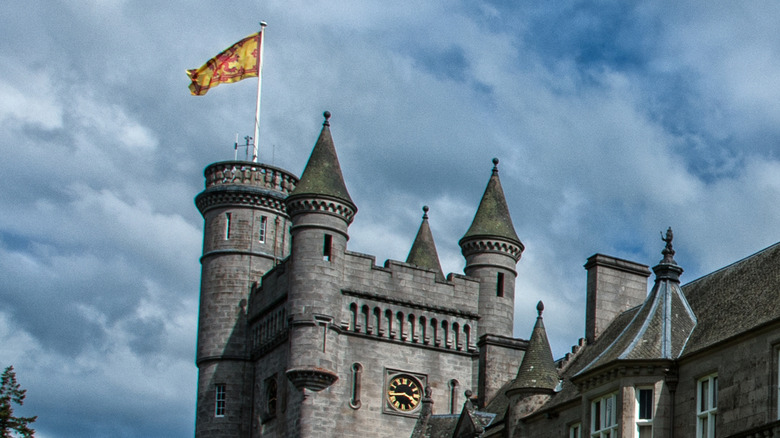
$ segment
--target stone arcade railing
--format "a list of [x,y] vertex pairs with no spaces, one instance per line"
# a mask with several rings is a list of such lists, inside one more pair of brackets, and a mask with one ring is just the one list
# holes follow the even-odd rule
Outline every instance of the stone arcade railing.
[[245,161],[225,161],[211,164],[204,171],[206,189],[214,186],[228,184],[236,184],[253,186],[281,192],[286,196],[293,191],[298,181],[297,177],[282,169],[264,164]]
[[776,421],[759,427],[754,428],[750,430],[735,434],[729,436],[728,438],[757,438],[776,437],[780,437],[780,421]]

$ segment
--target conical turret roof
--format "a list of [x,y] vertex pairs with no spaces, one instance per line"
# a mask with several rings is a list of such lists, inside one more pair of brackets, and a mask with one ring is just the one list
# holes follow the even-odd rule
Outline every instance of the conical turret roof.
[[339,162],[329,127],[330,112],[326,111],[324,114],[325,120],[320,134],[298,184],[290,196],[294,197],[309,196],[323,196],[332,197],[347,203],[354,207],[354,204],[345,185]]
[[666,246],[662,252],[664,259],[652,269],[656,275],[654,287],[633,319],[619,336],[590,364],[578,374],[581,374],[616,360],[674,360],[680,356],[697,323],[697,319],[680,287],[679,277],[683,270],[673,258],[675,252],[672,247],[672,230],[669,228],[664,239]]
[[461,243],[470,238],[479,237],[496,237],[503,238],[517,244],[522,248],[522,244],[519,239],[513,225],[502,186],[499,178],[497,169],[498,159],[494,157],[493,161],[494,165],[492,173],[472,223],[470,227],[460,242]]
[[542,313],[544,309],[543,303],[540,300],[537,306],[538,316],[529,341],[528,346],[519,369],[516,379],[512,383],[507,391],[508,392],[521,389],[537,389],[554,390],[559,382],[559,378],[543,322]]
[[424,205],[423,210],[424,213],[421,224],[406,261],[406,263],[412,264],[422,268],[429,269],[435,271],[437,279],[443,280],[444,278],[432,233],[429,226],[427,213],[430,209]]

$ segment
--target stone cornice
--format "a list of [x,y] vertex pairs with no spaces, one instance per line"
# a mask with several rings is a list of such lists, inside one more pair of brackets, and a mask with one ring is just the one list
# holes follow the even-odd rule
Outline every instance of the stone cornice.
[[367,299],[386,303],[390,304],[431,311],[431,312],[438,313],[475,320],[479,320],[480,316],[476,313],[464,311],[463,310],[434,305],[420,303],[414,301],[395,298],[369,292],[344,289],[340,292],[344,295]]
[[353,205],[335,197],[321,195],[316,197],[309,195],[304,195],[296,196],[294,195],[286,198],[287,210],[290,216],[293,217],[299,214],[309,212],[315,212],[333,215],[341,218],[349,224],[353,221],[357,208]]

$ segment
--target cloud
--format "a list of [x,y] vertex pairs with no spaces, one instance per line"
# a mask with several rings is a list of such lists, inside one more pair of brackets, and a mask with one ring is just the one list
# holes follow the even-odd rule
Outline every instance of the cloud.
[[259,144],[262,160],[300,174],[320,129],[322,110],[332,111],[331,126],[346,182],[359,210],[350,232],[349,249],[376,255],[379,264],[387,258],[405,260],[420,221],[422,205],[430,205],[430,221],[444,271],[462,272],[463,260],[457,242],[470,225],[496,156],[515,227],[526,248],[518,267],[515,333],[527,338],[534,321],[536,301],[545,300],[545,322],[556,356],[563,355],[584,331],[585,258],[599,252],[652,265],[660,259],[659,231],[674,227],[676,255],[688,281],[777,241],[780,161],[774,149],[779,139],[777,6],[737,5],[730,2],[627,5],[620,2],[519,5],[504,2],[454,3],[288,2],[281,4],[238,1],[226,9],[176,1],[154,6],[122,1],[52,2],[32,1],[9,4],[0,20],[6,36],[0,57],[7,70],[0,88],[0,170],[4,183],[0,196],[0,325],[0,362],[14,364],[28,393],[27,412],[40,415],[37,429],[47,436],[191,436],[196,376],[194,358],[202,220],[191,200],[203,188],[202,169],[211,162],[233,158],[233,139],[253,133],[256,82],[248,81],[216,88],[203,98],[190,97],[184,73],[257,28],[259,19],[268,21]]

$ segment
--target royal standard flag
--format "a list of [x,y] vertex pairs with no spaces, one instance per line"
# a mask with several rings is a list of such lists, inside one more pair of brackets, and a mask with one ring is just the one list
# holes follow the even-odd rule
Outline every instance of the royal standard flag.
[[258,76],[260,69],[260,52],[262,32],[258,32],[247,37],[234,44],[206,62],[203,66],[197,69],[187,70],[187,74],[192,81],[189,87],[193,96],[205,95],[210,88],[215,87],[221,83],[230,83],[239,81],[243,79]]

